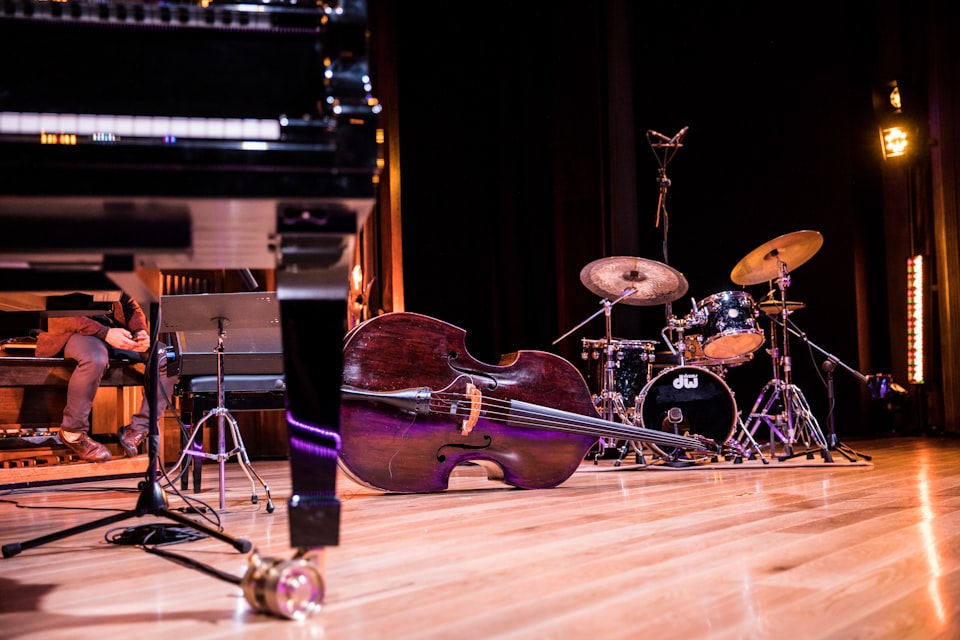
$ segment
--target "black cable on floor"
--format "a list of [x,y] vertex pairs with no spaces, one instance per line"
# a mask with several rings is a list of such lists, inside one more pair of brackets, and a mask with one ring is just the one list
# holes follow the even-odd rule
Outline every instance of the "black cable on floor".
[[230,583],[240,585],[243,578],[220,571],[210,566],[178,554],[170,553],[157,547],[165,546],[204,539],[209,536],[189,527],[166,523],[154,523],[134,527],[118,528],[106,532],[105,537],[109,543],[124,545],[139,546],[145,551],[165,558],[188,568],[194,569]]

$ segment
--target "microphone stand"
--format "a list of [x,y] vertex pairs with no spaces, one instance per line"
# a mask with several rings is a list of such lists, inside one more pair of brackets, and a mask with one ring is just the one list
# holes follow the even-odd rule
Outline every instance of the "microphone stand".
[[[672,184],[666,173],[666,167],[673,158],[678,150],[683,147],[682,140],[689,127],[683,127],[672,139],[652,130],[646,131],[649,144],[659,165],[658,174],[659,193],[656,220],[655,226],[660,226],[661,217],[663,221],[663,237],[662,252],[665,264],[669,265],[668,252],[668,242],[669,220],[666,204],[667,191]],[[668,301],[665,305],[666,319],[672,317],[672,303]],[[658,148],[664,150],[662,159],[656,152]],[[651,142],[651,136],[656,137],[660,142]]]
[[822,364],[822,368],[827,375],[828,402],[829,402],[827,422],[828,426],[828,450],[837,451],[851,462],[855,462],[859,458],[868,461],[872,460],[871,456],[857,451],[842,443],[837,437],[834,422],[834,409],[835,403],[833,373],[838,365],[865,384],[869,384],[870,378],[862,373],[854,369],[835,356],[816,344],[808,338],[806,334],[798,329],[793,321],[787,318],[785,323],[773,318],[784,330],[799,338],[806,344],[815,349],[827,358]]

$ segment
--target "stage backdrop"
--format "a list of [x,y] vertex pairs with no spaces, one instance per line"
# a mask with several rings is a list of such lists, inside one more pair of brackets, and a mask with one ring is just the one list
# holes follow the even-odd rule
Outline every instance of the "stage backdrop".
[[[730,279],[732,269],[751,251],[783,235],[807,229],[823,234],[823,248],[789,275],[788,298],[805,306],[792,316],[805,339],[791,339],[793,376],[825,430],[830,413],[821,349],[863,374],[890,370],[878,154],[871,104],[873,35],[841,11],[827,20],[818,13],[775,18],[771,12],[700,3],[695,7],[655,4],[546,2],[514,3],[495,11],[465,11],[440,2],[410,3],[394,13],[393,32],[402,181],[404,308],[439,318],[467,330],[467,344],[475,358],[495,363],[504,352],[535,348],[560,354],[585,372],[581,342],[605,337],[602,314],[557,344],[553,342],[602,308],[601,299],[580,281],[580,269],[595,260],[620,254],[660,261],[680,271],[689,283],[688,293],[667,307],[619,304],[611,310],[615,339],[660,340],[669,313],[684,317],[696,302],[723,291],[745,291],[756,301],[769,294],[769,283],[741,287]],[[866,435],[902,427],[902,417],[889,415],[867,399],[863,383],[840,367],[835,374],[835,424],[839,435]],[[773,372],[768,339],[749,362],[729,370],[726,380],[740,410],[747,413]],[[672,157],[648,145],[649,129],[671,136],[686,126],[690,128]],[[869,323],[858,322],[856,270],[871,274]],[[763,316],[756,324],[769,337],[771,323]],[[659,204],[666,184],[666,217]]]

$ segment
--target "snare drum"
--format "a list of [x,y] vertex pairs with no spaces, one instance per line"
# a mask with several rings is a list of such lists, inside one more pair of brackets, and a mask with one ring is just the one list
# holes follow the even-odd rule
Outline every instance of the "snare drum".
[[702,344],[703,354],[709,359],[724,360],[748,354],[758,349],[764,342],[764,333],[756,324],[757,311],[752,297],[745,291],[725,291],[710,296],[699,302],[699,307],[706,315],[706,322],[702,331]]
[[[609,344],[612,353],[614,389],[628,406],[634,406],[637,395],[651,376],[651,365],[657,341],[643,340],[626,340],[612,339]],[[593,392],[598,395],[603,391],[605,366],[607,362],[607,339],[594,340],[582,339],[582,357],[588,364],[587,378]]]
[[640,416],[641,424],[644,428],[682,435],[686,433],[706,437],[721,445],[731,437],[736,425],[737,409],[731,390],[720,377],[704,368],[681,366],[666,370],[650,381],[639,394],[635,413]]

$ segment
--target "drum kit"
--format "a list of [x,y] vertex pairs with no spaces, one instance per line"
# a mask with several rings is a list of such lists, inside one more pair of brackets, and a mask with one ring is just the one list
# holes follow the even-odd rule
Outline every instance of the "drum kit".
[[[771,290],[758,302],[745,290],[722,291],[692,303],[692,311],[681,317],[670,313],[660,334],[670,353],[658,355],[659,340],[623,340],[612,337],[611,309],[617,304],[648,306],[668,304],[686,295],[689,283],[679,271],[662,262],[636,257],[613,257],[596,260],[580,270],[581,283],[602,298],[602,309],[559,338],[557,343],[603,312],[606,320],[605,336],[600,339],[582,339],[582,355],[595,388],[593,398],[598,411],[604,419],[685,435],[696,435],[716,443],[716,453],[707,454],[713,460],[724,451],[737,462],[752,455],[767,463],[754,434],[763,423],[770,428],[770,453],[782,459],[828,449],[826,440],[800,389],[793,383],[788,338],[788,316],[806,305],[787,299],[792,271],[814,257],[824,241],[817,231],[800,231],[783,235],[754,249],[734,266],[730,280],[743,287],[769,282]],[[769,352],[773,365],[773,378],[762,390],[746,419],[739,414],[734,395],[724,379],[729,368],[748,363],[768,339],[759,324],[762,315],[770,320]],[[608,448],[618,453],[617,466],[629,450],[636,454],[638,463],[644,462],[644,446],[665,463],[677,466],[693,464],[703,460],[681,450],[667,450],[649,443],[599,440],[596,458],[605,457]],[[803,452],[794,453],[796,444],[803,443]]]

